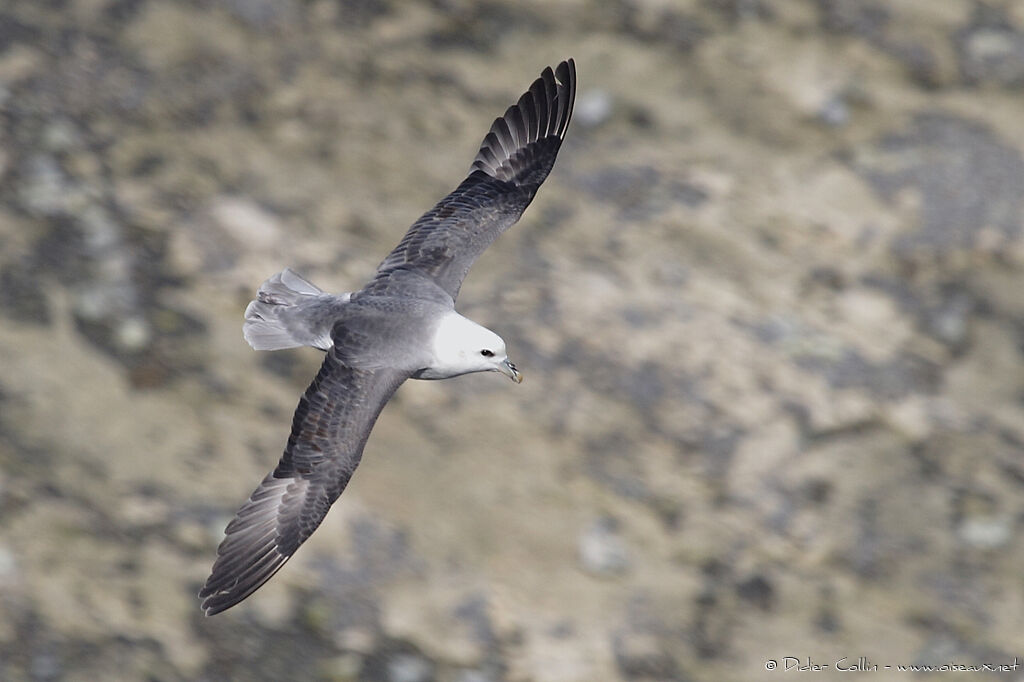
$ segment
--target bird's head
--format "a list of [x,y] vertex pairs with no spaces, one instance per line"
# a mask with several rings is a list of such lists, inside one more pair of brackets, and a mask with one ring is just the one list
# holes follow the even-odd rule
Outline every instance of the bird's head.
[[455,313],[442,320],[436,332],[433,345],[434,353],[434,362],[428,375],[442,377],[476,372],[491,371],[501,372],[517,383],[522,383],[522,376],[512,362],[508,359],[505,342],[495,333]]

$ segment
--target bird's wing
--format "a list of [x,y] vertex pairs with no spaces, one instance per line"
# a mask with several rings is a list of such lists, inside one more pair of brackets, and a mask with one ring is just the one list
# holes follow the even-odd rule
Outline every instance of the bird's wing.
[[548,66],[521,98],[496,120],[484,139],[467,178],[451,193],[415,222],[398,245],[379,266],[376,277],[366,289],[386,288],[389,277],[397,270],[415,270],[429,277],[454,299],[468,270],[484,250],[503,232],[518,220],[551,170],[571,118],[576,90],[576,73],[573,59],[558,64],[554,71]]
[[227,527],[211,575],[199,594],[205,614],[214,615],[244,600],[274,575],[321,523],[332,504],[344,490],[360,460],[365,443],[380,411],[409,373],[391,369],[355,369],[344,364],[338,348],[331,348],[318,374],[301,398],[293,419],[291,434],[279,464],[260,484]]

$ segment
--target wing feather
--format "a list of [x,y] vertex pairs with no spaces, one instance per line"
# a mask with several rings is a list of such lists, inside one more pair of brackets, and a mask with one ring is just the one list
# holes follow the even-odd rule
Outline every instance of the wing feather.
[[467,178],[451,193],[415,222],[397,246],[380,265],[375,278],[363,291],[386,290],[395,272],[416,270],[430,278],[454,300],[468,271],[483,251],[503,232],[518,220],[551,170],[571,118],[576,90],[576,73],[573,59],[568,59],[554,69],[547,66],[526,92],[495,121],[484,138]]
[[213,615],[234,606],[252,594],[278,571],[321,523],[330,507],[345,488],[360,460],[365,443],[381,409],[408,374],[394,370],[359,370],[347,366],[341,361],[337,348],[331,348],[318,374],[301,398],[293,419],[292,431],[283,455],[274,471],[267,475],[228,525],[210,576],[199,595],[206,615]]

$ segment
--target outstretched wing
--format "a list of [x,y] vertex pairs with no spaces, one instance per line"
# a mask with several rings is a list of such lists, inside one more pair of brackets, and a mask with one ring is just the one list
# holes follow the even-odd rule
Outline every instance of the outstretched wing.
[[514,105],[495,121],[484,139],[467,178],[451,193],[415,222],[398,245],[379,266],[376,278],[367,288],[386,287],[390,274],[397,270],[416,270],[428,276],[454,299],[468,270],[484,250],[503,232],[518,220],[551,170],[571,118],[576,89],[576,74],[573,59],[558,64],[554,72],[549,66]]
[[390,369],[362,370],[346,366],[341,360],[337,348],[331,348],[317,376],[303,395],[295,412],[291,433],[279,464],[260,484],[227,527],[211,574],[199,595],[206,616],[219,613],[244,600],[274,575],[321,523],[333,503],[344,490],[360,460],[366,440],[382,408],[409,374]]

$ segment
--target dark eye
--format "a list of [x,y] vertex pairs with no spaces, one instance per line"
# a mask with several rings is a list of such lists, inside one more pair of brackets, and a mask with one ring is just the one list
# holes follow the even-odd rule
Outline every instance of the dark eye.
[[480,354],[485,357],[493,357],[494,353],[490,350],[488,349],[484,349],[480,351]]

